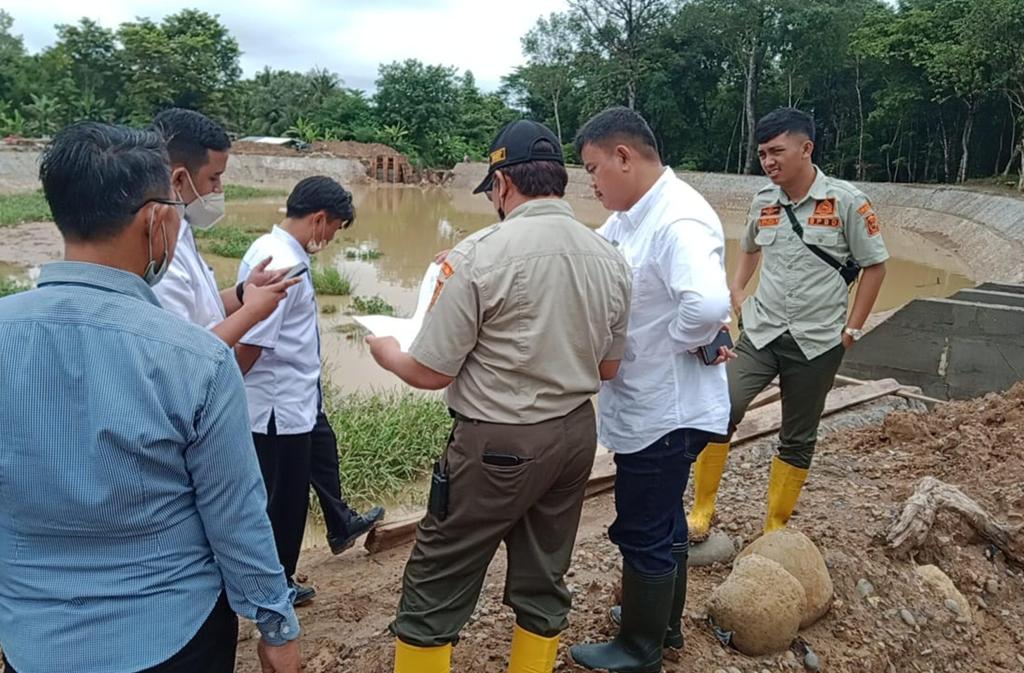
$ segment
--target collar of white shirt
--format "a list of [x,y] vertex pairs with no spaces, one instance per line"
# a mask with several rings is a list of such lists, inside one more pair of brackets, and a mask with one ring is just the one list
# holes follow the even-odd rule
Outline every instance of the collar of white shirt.
[[639,226],[650,211],[668,182],[675,178],[675,174],[670,167],[665,167],[660,177],[632,208],[619,214],[620,219],[623,225],[631,229]]
[[308,253],[292,234],[278,225],[274,225],[272,229],[271,235],[286,243],[296,255],[299,260],[309,266],[311,261],[310,257]]

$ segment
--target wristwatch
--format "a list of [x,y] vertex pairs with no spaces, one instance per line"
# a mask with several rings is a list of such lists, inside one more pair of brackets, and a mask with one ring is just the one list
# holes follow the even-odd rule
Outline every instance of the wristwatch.
[[854,328],[847,326],[843,331],[844,334],[850,336],[855,342],[860,340],[864,336],[864,332],[862,329]]

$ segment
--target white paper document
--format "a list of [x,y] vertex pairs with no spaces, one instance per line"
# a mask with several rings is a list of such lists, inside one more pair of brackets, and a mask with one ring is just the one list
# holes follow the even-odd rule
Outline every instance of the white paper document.
[[440,269],[440,265],[432,262],[424,275],[420,288],[416,309],[412,318],[398,318],[384,315],[354,316],[355,321],[365,328],[375,336],[380,337],[390,336],[396,338],[403,352],[408,351],[419,332],[432,298]]

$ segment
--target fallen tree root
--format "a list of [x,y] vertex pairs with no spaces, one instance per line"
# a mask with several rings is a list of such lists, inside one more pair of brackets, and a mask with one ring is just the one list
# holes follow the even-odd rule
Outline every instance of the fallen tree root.
[[929,476],[919,482],[914,492],[907,500],[899,517],[890,528],[886,538],[890,548],[902,553],[908,553],[923,545],[934,523],[938,511],[944,509],[954,511],[983,537],[988,540],[1005,554],[1008,560],[1018,565],[1024,565],[1024,540],[1022,536],[1022,526],[1013,526],[996,520],[977,503],[956,487]]

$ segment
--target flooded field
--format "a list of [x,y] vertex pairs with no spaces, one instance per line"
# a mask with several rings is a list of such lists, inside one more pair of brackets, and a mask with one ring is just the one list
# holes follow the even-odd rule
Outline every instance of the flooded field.
[[[411,314],[415,305],[418,286],[426,267],[437,251],[451,247],[465,236],[494,222],[495,217],[484,197],[450,193],[440,189],[381,187],[356,190],[357,219],[353,228],[339,234],[332,246],[315,257],[317,264],[334,267],[353,281],[352,296],[380,296],[403,314]],[[889,231],[885,233],[893,257],[876,311],[890,310],[918,296],[947,296],[972,283],[959,270],[955,257],[918,238]],[[327,309],[321,316],[324,351],[331,382],[343,391],[400,386],[400,382],[374,364],[358,334],[347,329],[353,319],[346,314],[352,297],[323,297],[320,304]],[[36,279],[39,263],[60,254],[60,241],[53,226],[42,224],[0,231],[0,276],[27,281]],[[283,218],[284,197],[229,203],[223,226],[236,226],[252,232],[264,232]],[[727,260],[730,273],[740,254],[738,238],[742,229],[744,212],[720,211],[728,238]],[[206,254],[220,285],[234,284],[238,260]],[[595,200],[572,201],[579,217],[590,226],[598,226],[607,214]],[[24,259],[16,258],[23,249]]]

